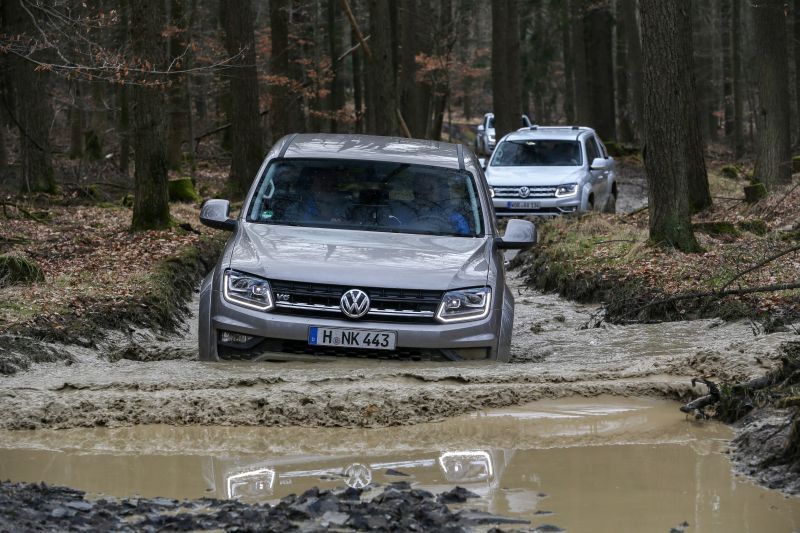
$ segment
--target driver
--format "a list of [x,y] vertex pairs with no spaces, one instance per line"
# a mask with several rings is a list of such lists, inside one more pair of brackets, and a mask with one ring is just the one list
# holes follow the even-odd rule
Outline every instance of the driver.
[[308,190],[302,197],[296,218],[300,221],[307,222],[342,222],[345,218],[345,213],[341,196],[337,190],[337,183],[334,177],[327,174],[324,168],[305,168],[302,176],[308,180]]
[[460,235],[467,235],[471,233],[469,224],[465,217],[452,208],[450,194],[446,179],[422,174],[414,176],[412,183],[413,202],[400,212],[395,214],[402,223],[422,229],[438,229],[447,230]]

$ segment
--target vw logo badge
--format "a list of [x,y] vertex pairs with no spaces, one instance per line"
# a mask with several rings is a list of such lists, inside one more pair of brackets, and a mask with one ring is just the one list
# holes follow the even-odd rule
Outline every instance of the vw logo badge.
[[350,318],[359,318],[363,316],[368,312],[370,305],[370,300],[367,294],[363,291],[359,289],[351,289],[344,293],[340,300],[340,308],[345,315]]
[[525,198],[529,197],[530,191],[529,187],[525,186],[518,188],[518,193],[520,197]]

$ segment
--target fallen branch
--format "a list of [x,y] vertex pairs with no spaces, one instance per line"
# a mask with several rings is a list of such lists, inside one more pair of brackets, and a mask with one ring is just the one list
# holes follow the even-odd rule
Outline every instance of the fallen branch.
[[373,56],[371,51],[366,42],[366,40],[360,30],[357,22],[350,7],[348,0],[341,0],[341,4],[347,16],[353,30],[370,63],[373,61]]
[[19,211],[23,216],[27,218],[35,221],[41,223],[45,223],[47,219],[38,216],[17,204],[12,202],[0,201],[0,205],[2,205],[3,209],[3,214],[7,217],[5,207],[12,207]]
[[[361,42],[357,43],[347,50],[337,58],[337,62],[341,61],[350,54],[352,53],[361,47]],[[368,41],[371,37],[371,35],[367,35],[369,36],[364,37],[364,42]]]
[[800,289],[800,283],[786,283],[784,284],[775,284],[766,286],[750,287],[726,290],[698,292],[680,294],[667,298],[653,301],[623,314],[622,317],[625,317],[637,314],[651,307],[672,303],[679,301],[708,297],[719,298],[731,295],[741,295],[764,292],[774,292],[788,290]]
[[756,270],[776,259],[789,254],[800,250],[800,244],[777,253],[763,260],[749,268],[738,273],[734,276],[719,289],[724,290],[736,280],[747,274]]
[[648,209],[650,205],[645,205],[635,210],[625,214],[624,216],[629,217],[644,211]]
[[[196,145],[204,138],[215,134],[225,130],[231,127],[232,123],[226,123],[207,131],[200,134],[194,137]],[[263,116],[268,114],[268,110],[265,110],[261,112],[260,111],[259,116]]]
[[399,122],[400,128],[406,138],[413,138],[399,108],[396,108],[396,112]]

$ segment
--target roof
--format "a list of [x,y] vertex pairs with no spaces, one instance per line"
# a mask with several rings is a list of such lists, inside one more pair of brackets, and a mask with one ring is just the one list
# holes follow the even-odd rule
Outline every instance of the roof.
[[594,130],[588,127],[566,126],[535,126],[530,128],[523,128],[509,134],[505,140],[542,139],[577,140],[580,135],[594,132]]
[[[289,158],[314,158],[367,160],[401,162],[445,167],[459,169],[458,145],[450,143],[426,140],[365,135],[318,133],[311,134],[298,134],[293,136],[282,157]],[[469,157],[464,153],[465,164],[469,166]]]

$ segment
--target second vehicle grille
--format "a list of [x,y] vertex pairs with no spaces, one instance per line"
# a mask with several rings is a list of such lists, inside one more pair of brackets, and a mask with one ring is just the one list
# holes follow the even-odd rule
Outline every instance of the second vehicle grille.
[[[555,198],[556,186],[494,186],[493,189],[496,198]],[[527,189],[528,192],[524,197],[520,191],[520,189]]]

